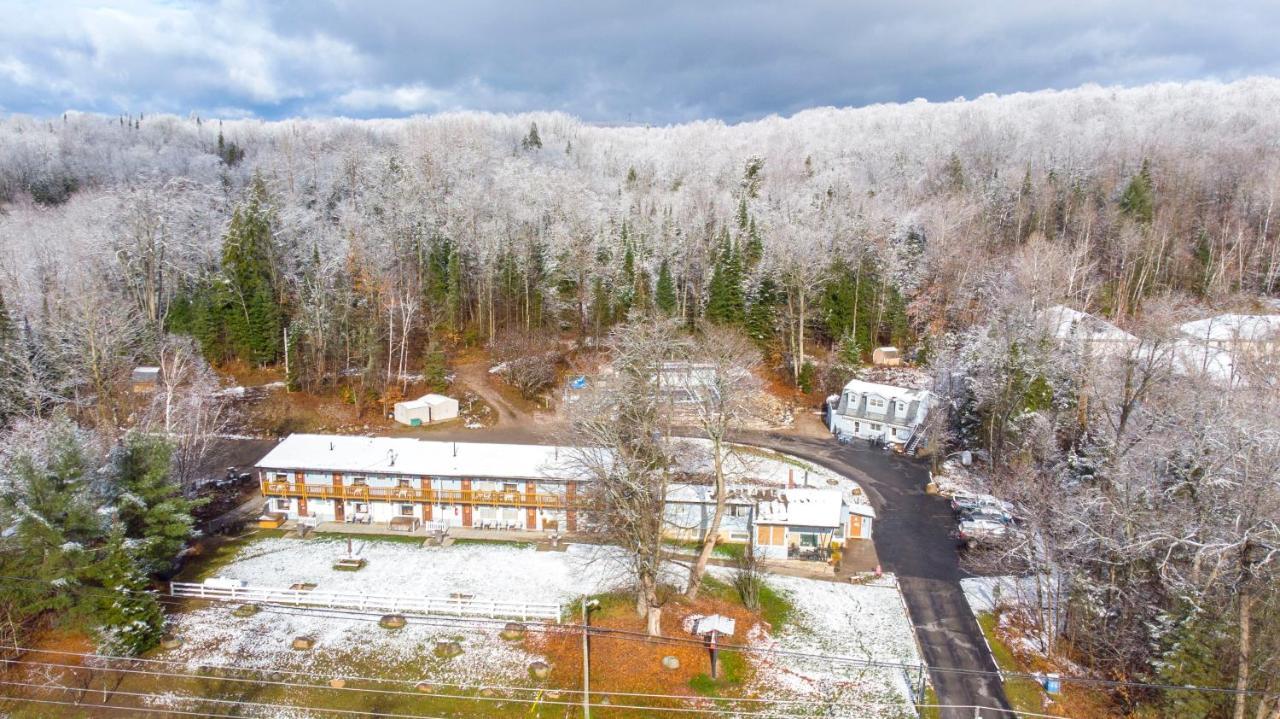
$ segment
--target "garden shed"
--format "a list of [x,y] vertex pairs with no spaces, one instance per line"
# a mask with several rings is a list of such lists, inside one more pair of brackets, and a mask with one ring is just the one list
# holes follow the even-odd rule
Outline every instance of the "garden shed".
[[394,405],[394,420],[402,424],[412,426],[417,426],[456,419],[459,415],[459,404],[456,399],[437,394],[427,394],[417,399],[399,402]]

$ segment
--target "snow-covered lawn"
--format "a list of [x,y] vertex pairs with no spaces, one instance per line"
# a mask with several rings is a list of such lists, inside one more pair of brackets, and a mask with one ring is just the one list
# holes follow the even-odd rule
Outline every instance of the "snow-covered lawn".
[[[794,610],[790,625],[771,636],[762,633],[747,638],[752,645],[799,653],[827,655],[918,666],[921,660],[895,578],[887,575],[874,583],[855,585],[771,575],[767,583],[786,596]],[[775,656],[767,660],[768,668],[758,673],[755,682],[760,693],[827,700],[859,706],[859,716],[912,716],[910,687],[916,685],[919,673],[895,668],[870,668],[854,664],[789,656]]]
[[[540,658],[520,645],[499,641],[494,626],[477,628],[447,619],[411,618],[408,626],[394,631],[379,628],[375,617],[327,614],[299,608],[266,607],[251,617],[235,617],[230,604],[212,604],[173,615],[173,632],[184,644],[162,656],[190,664],[239,665],[336,677],[366,674],[414,681],[422,679],[443,683],[527,685],[527,664]],[[440,549],[422,549],[415,544],[374,540],[354,542],[357,553],[369,562],[360,572],[334,571],[333,560],[346,553],[346,540],[268,538],[247,544],[217,575],[259,585],[284,588],[296,583],[314,583],[317,591],[446,596],[457,591],[480,599],[568,603],[580,596],[608,591],[617,586],[607,562],[598,561],[600,549],[574,544],[565,552],[539,552],[530,547],[495,544],[469,544]],[[794,607],[790,623],[771,635],[761,631],[732,639],[761,647],[914,664],[920,660],[895,580],[888,576],[874,585],[854,585],[770,575],[766,581]],[[886,704],[867,716],[899,716],[909,711],[908,682],[916,679],[897,669],[871,669],[823,660],[761,655],[752,689],[757,695]],[[439,640],[459,640],[465,653],[450,660],[436,659],[432,650]],[[317,642],[310,652],[291,649],[293,639],[306,636]]]
[[[463,545],[441,549],[424,549],[412,544],[375,540],[353,541],[355,552],[368,563],[356,573],[332,569],[335,559],[346,554],[346,540],[270,538],[247,545],[218,575],[258,586],[286,588],[296,583],[313,583],[317,591],[398,596],[447,596],[456,592],[474,595],[476,599],[568,603],[583,594],[609,590],[603,579],[604,566],[591,561],[590,547],[573,546],[566,552],[537,552],[533,548],[504,545]],[[445,674],[450,682],[502,680],[506,683],[522,683],[529,662],[539,658],[498,639],[492,626],[473,629],[464,623],[445,620],[429,624],[410,618],[409,626],[390,632],[367,617],[345,617],[311,610],[266,608],[252,617],[232,616],[234,605],[214,604],[176,615],[174,631],[185,643],[174,653],[194,664],[233,664],[292,669],[334,662],[353,652],[378,656],[386,667],[425,659],[423,679]],[[430,662],[436,640],[460,639],[465,654],[445,662]],[[313,637],[316,647],[307,653],[290,648],[296,637]]]

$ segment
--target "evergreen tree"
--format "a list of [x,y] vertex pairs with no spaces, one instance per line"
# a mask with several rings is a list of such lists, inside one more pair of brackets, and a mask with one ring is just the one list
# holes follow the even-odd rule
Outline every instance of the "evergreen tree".
[[720,247],[713,270],[706,313],[706,317],[714,323],[730,325],[742,323],[745,315],[745,300],[742,285],[742,273],[739,255],[726,230],[722,234]]
[[618,296],[613,316],[621,318],[627,315],[634,303],[635,297],[636,276],[634,252],[632,246],[627,237],[627,228],[624,222],[622,230],[622,236],[624,247],[620,277],[618,284]]
[[[1176,616],[1172,630],[1164,637],[1162,651],[1156,664],[1159,681],[1170,685],[1228,686],[1233,678],[1222,649],[1234,643],[1231,623],[1218,612],[1207,612],[1188,603],[1175,610]],[[1225,717],[1230,715],[1231,697],[1223,693],[1171,691],[1164,695],[1163,706],[1167,716],[1188,717]]]
[[771,277],[762,277],[752,293],[750,305],[747,313],[745,327],[747,335],[763,347],[776,339],[777,317],[777,308],[781,302],[782,294],[776,282]]
[[265,185],[259,177],[254,179],[248,202],[234,211],[223,244],[222,269],[232,306],[224,317],[227,334],[235,354],[243,359],[259,364],[274,362],[278,357],[282,343],[280,314],[274,283],[274,265],[275,251]]
[[437,342],[431,341],[424,352],[423,357],[423,369],[424,381],[429,391],[442,391],[448,386],[448,368],[445,354]]
[[655,299],[658,309],[665,315],[670,316],[674,314],[677,308],[677,300],[675,283],[671,274],[668,261],[664,259],[660,265],[655,294]]
[[530,128],[528,134],[523,138],[521,143],[524,150],[535,149],[542,149],[542,142],[535,122],[531,122]]
[[446,274],[446,296],[445,300],[446,314],[446,326],[450,332],[457,333],[462,332],[463,316],[463,291],[461,257],[456,248],[450,247],[448,251],[448,260]]
[[22,336],[12,318],[5,303],[3,292],[0,292],[0,427],[6,426],[11,419],[29,410],[28,391],[31,381],[28,363],[25,361],[26,349]]
[[192,511],[197,503],[184,497],[172,474],[173,447],[166,438],[131,432],[115,452],[114,467],[117,483],[117,517],[127,538],[134,542],[139,567],[148,574],[163,573],[168,570],[193,533]]
[[164,629],[164,616],[155,594],[149,590],[147,578],[129,551],[124,532],[118,528],[112,532],[103,552],[104,556],[87,571],[88,577],[104,591],[92,593],[91,599],[98,649],[105,654],[134,656],[153,648],[161,639]]
[[5,551],[0,552],[0,567],[5,575],[31,578],[32,582],[17,583],[4,589],[12,604],[31,616],[50,610],[61,621],[72,624],[86,618],[87,608],[80,604],[80,595],[72,590],[81,585],[92,559],[89,549],[105,534],[103,517],[97,511],[101,501],[94,482],[98,458],[92,450],[88,435],[77,429],[65,415],[60,415],[42,428],[36,446],[14,447],[15,455],[6,468],[7,480],[0,489],[0,501],[7,516],[14,518],[12,533],[2,539]]
[[747,234],[746,245],[743,252],[743,268],[748,272],[754,270],[759,264],[763,257],[764,253],[763,243],[754,218],[750,218],[747,228]]
[[1131,179],[1120,200],[1120,207],[1124,213],[1139,223],[1148,224],[1152,221],[1154,213],[1154,205],[1153,186],[1150,171],[1149,162],[1144,160],[1140,171]]

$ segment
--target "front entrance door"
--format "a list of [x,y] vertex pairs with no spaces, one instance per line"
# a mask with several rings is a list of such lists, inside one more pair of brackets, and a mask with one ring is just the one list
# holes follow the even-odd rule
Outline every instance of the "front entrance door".
[[344,508],[345,502],[341,499],[334,499],[335,522],[345,522],[345,515]]

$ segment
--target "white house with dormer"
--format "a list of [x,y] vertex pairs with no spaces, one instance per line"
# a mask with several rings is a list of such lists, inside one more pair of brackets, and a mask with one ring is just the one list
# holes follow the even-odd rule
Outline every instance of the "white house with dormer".
[[826,410],[829,430],[836,434],[872,440],[880,440],[903,451],[912,451],[923,439],[924,421],[934,396],[926,390],[905,388],[854,379],[847,383],[840,394],[829,397]]

